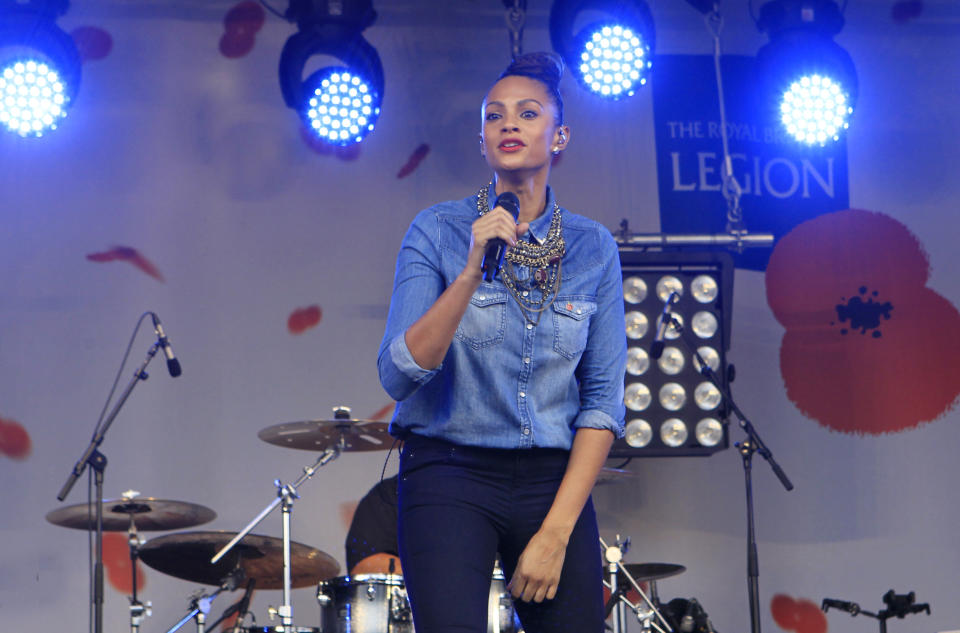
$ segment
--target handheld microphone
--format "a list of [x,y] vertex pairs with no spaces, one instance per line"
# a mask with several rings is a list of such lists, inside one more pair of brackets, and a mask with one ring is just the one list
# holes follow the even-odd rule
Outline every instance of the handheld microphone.
[[860,612],[860,608],[858,604],[851,602],[827,598],[823,598],[821,609],[826,613],[830,607],[848,612],[852,615],[856,615]]
[[[482,262],[481,269],[483,273],[483,277],[486,282],[491,282],[499,271],[502,264],[503,257],[506,250],[506,243],[501,238],[494,238],[488,242]],[[519,218],[519,200],[515,193],[509,192],[504,192],[498,196],[494,204],[494,208],[499,206],[511,213],[515,221]]]
[[669,295],[665,302],[660,316],[657,322],[657,332],[651,347],[650,355],[654,360],[658,359],[662,356],[664,349],[664,340],[666,333],[671,321],[671,304],[679,299],[679,293],[674,289]]
[[165,356],[169,373],[171,377],[177,377],[181,375],[182,371],[181,366],[174,353],[171,345],[165,334],[160,321],[156,314],[151,313],[153,323],[160,347],[162,348]]

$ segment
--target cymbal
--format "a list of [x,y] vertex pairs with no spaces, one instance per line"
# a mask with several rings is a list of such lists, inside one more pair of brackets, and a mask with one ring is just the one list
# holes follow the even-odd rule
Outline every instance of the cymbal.
[[258,437],[265,442],[284,447],[311,450],[325,450],[342,444],[342,450],[352,452],[382,450],[388,449],[393,444],[393,439],[388,432],[388,423],[384,422],[347,419],[334,419],[332,420],[312,420],[283,423],[267,427],[258,432]]
[[[249,533],[215,564],[209,563],[214,555],[236,536],[235,532],[217,531],[197,531],[164,535],[150,540],[140,548],[139,557],[147,565],[165,574],[189,581],[218,586],[229,573],[239,566],[245,572],[245,579],[256,579],[256,589],[279,589],[283,587],[283,539]],[[310,586],[338,575],[340,566],[331,556],[319,550],[297,542],[291,542],[291,587],[296,588]]]
[[[636,582],[652,581],[669,577],[682,573],[686,570],[685,566],[677,564],[657,563],[641,563],[639,564],[625,564],[624,566]],[[629,582],[621,570],[618,574],[618,583],[625,583],[629,585]]]
[[600,471],[597,477],[596,482],[597,485],[613,483],[627,479],[631,479],[636,477],[635,473],[627,470],[608,467],[603,467]]
[[[103,500],[103,530],[108,531],[128,531],[132,521],[138,531],[154,531],[182,529],[206,523],[216,518],[217,514],[211,509],[198,504],[145,497],[134,497],[130,499],[126,498]],[[56,509],[46,514],[46,519],[53,524],[70,528],[88,530],[96,528],[95,508],[88,509],[88,504],[77,504]]]

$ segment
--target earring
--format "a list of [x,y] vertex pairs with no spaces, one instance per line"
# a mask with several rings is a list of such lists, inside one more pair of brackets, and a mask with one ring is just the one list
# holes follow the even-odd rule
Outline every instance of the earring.
[[561,144],[565,144],[566,142],[566,136],[562,129],[559,132],[559,143]]
[[558,155],[560,152],[559,148],[558,147],[554,147],[552,150],[552,154],[554,155]]

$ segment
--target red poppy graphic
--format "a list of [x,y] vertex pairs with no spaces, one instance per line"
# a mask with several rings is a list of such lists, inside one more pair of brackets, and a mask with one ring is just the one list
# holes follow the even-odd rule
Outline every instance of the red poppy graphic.
[[247,55],[254,47],[256,34],[264,24],[265,18],[265,11],[259,3],[249,0],[239,3],[229,10],[224,19],[224,32],[219,41],[219,49],[222,55],[228,58],[238,58]]
[[406,162],[397,173],[397,178],[400,179],[404,178],[411,174],[420,164],[430,152],[430,145],[423,143],[416,147]]
[[0,418],[0,454],[9,458],[19,460],[24,460],[28,458],[32,451],[32,441],[30,436],[26,429],[16,421],[7,419]]
[[322,316],[322,311],[319,305],[313,305],[311,306],[297,309],[292,312],[288,318],[287,326],[290,333],[295,335],[299,335],[316,326],[320,323]]
[[127,246],[114,246],[110,250],[86,255],[87,260],[100,263],[118,261],[125,261],[130,263],[145,273],[161,282],[165,281],[163,276],[155,265],[135,249]]
[[[130,552],[126,533],[111,532],[103,534],[103,563],[107,573],[107,579],[110,585],[120,593],[131,594],[133,588],[132,581]],[[146,580],[141,564],[137,561],[136,574],[138,593],[145,585]]]
[[780,240],[771,257],[766,274],[767,299],[777,320],[786,328],[780,351],[780,365],[788,397],[802,413],[828,428],[846,433],[873,434],[901,431],[938,418],[951,408],[960,391],[960,374],[953,370],[960,351],[960,312],[948,301],[926,286],[929,275],[929,260],[919,241],[903,224],[883,214],[861,210],[848,210],[823,215],[801,224]]
[[80,57],[83,62],[100,60],[109,55],[112,50],[113,42],[112,38],[109,32],[101,28],[93,26],[81,26],[71,30],[70,35],[76,45]]
[[338,506],[338,515],[342,525],[345,530],[349,530],[351,524],[360,500],[341,502]]
[[395,408],[396,404],[394,401],[377,410],[369,419],[373,421],[381,421],[385,419],[390,416]]
[[826,617],[814,602],[804,599],[795,599],[783,594],[776,594],[771,601],[771,613],[775,622],[781,629],[798,633],[826,633],[828,627]]

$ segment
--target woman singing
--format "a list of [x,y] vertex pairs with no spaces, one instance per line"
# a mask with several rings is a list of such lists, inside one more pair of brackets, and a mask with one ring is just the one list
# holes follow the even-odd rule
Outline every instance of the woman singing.
[[[483,99],[480,152],[493,172],[493,181],[466,199],[441,203],[417,214],[399,251],[390,311],[377,362],[384,389],[398,402],[390,431],[404,440],[400,466],[399,550],[417,633],[486,633],[487,598],[498,551],[525,633],[599,633],[603,630],[602,561],[590,493],[614,438],[622,434],[625,333],[618,248],[609,232],[597,223],[560,207],[548,182],[553,156],[565,150],[571,139],[558,89],[563,63],[550,53],[519,56],[502,74]],[[502,267],[492,282],[485,282],[481,270],[485,249],[496,238],[508,245]],[[518,221],[495,201],[507,191],[519,198]]]

